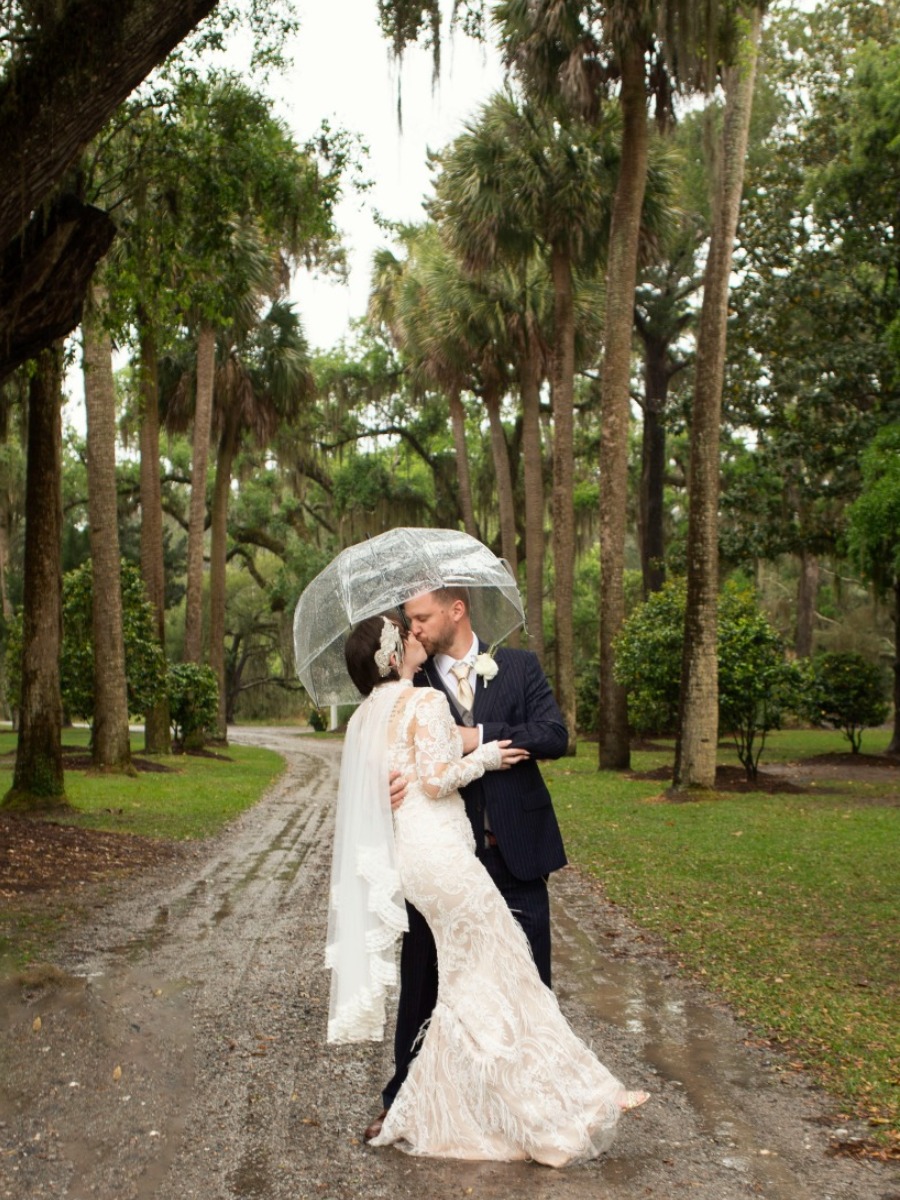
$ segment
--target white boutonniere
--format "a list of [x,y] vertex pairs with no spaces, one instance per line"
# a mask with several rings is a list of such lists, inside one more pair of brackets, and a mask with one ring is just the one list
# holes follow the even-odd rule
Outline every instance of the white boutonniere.
[[499,671],[499,667],[494,658],[496,647],[492,646],[489,650],[478,654],[475,660],[474,669],[476,675],[481,677],[484,681],[486,687],[491,680],[495,678]]

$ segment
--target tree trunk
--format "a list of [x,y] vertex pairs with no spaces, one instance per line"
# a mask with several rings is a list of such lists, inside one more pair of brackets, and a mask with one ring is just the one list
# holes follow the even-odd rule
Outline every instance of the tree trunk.
[[808,658],[812,655],[817,597],[820,573],[820,564],[817,558],[804,549],[799,556],[799,574],[797,598],[797,610],[795,640],[795,651],[798,658]]
[[60,689],[60,656],[62,631],[61,533],[62,529],[61,472],[61,346],[42,352],[30,384],[28,428],[23,621],[22,697],[19,734],[12,790],[4,797],[4,807],[35,809],[65,804],[61,742],[62,708]]
[[4,149],[4,187],[0,192],[0,252],[17,237],[28,215],[41,207],[78,155],[142,79],[216,6],[213,0],[70,0],[66,3],[41,8],[46,15],[24,53],[18,53],[7,67],[0,89],[0,144]]
[[516,577],[518,561],[514,495],[508,445],[502,423],[500,405],[501,399],[499,387],[490,386],[485,388],[482,398],[488,415],[498,500],[502,554]]
[[555,585],[555,686],[556,698],[566,722],[569,736],[568,754],[575,755],[577,745],[577,721],[574,658],[574,631],[573,610],[575,543],[574,500],[574,334],[575,326],[572,270],[569,258],[562,250],[554,247],[551,261],[554,295],[554,344],[552,386],[552,402],[554,421],[553,457],[552,533]]
[[456,458],[459,504],[465,530],[470,536],[478,538],[479,535],[475,518],[465,430],[465,412],[458,387],[450,390],[448,397],[452,433]]
[[630,763],[626,692],[614,676],[614,644],[625,620],[624,563],[627,505],[627,468],[633,317],[641,214],[647,174],[648,137],[643,43],[635,41],[622,48],[621,106],[623,118],[621,162],[613,209],[607,270],[600,448],[600,597],[599,768],[604,769],[627,769]]
[[715,787],[718,728],[717,614],[718,571],[718,519],[721,401],[724,373],[729,287],[734,240],[738,221],[753,94],[761,20],[758,8],[751,13],[736,67],[727,68],[724,77],[726,102],[713,208],[713,218],[697,344],[695,390],[691,420],[689,511],[687,551],[687,600],[681,682],[679,725],[673,783],[676,789]]
[[189,515],[185,633],[183,661],[200,664],[202,660],[202,606],[204,547],[207,509],[206,494],[215,366],[215,332],[209,324],[204,322],[200,328],[197,351],[196,394],[193,434],[192,461],[192,476]]
[[216,676],[219,691],[216,737],[227,741],[227,727],[225,661],[225,643],[227,536],[227,518],[232,468],[237,445],[236,423],[233,405],[227,416],[219,443],[213,492],[211,522],[210,579],[209,663]]
[[105,298],[104,290],[95,285],[91,288],[83,322],[84,385],[87,421],[87,458],[89,533],[92,565],[92,623],[94,678],[94,713],[92,737],[93,766],[108,770],[127,770],[130,766],[129,718],[125,662],[115,461],[116,425],[116,402],[111,339],[102,324],[99,310]]
[[640,545],[643,593],[645,599],[652,593],[661,589],[665,581],[664,494],[666,455],[666,433],[664,417],[668,398],[669,370],[666,358],[666,342],[648,336],[644,339],[645,355],[645,392],[643,408],[642,459],[640,494]]
[[894,579],[894,612],[893,616],[894,624],[895,648],[893,670],[893,731],[891,740],[886,753],[900,755],[900,575]]
[[540,353],[530,338],[523,352],[521,371],[522,429],[525,526],[526,584],[526,617],[529,649],[536,653],[543,666],[544,654],[543,620],[544,530],[544,504],[543,465],[540,420],[540,394],[541,376]]
[[[0,613],[5,626],[14,614],[9,592],[9,574],[10,552],[14,527],[13,519],[14,497],[22,494],[12,469],[9,456],[4,456],[0,464]],[[3,712],[17,722],[18,697],[10,696],[5,655],[0,655],[0,692],[3,698]],[[0,446],[6,447],[9,438],[10,410],[15,402],[11,388],[4,392],[0,391]],[[25,407],[25,397],[22,391],[20,403]]]
[[[140,440],[140,487],[141,509],[140,551],[142,576],[149,600],[154,609],[156,637],[165,650],[165,583],[160,472],[158,375],[156,342],[152,328],[146,323],[140,328],[140,383],[141,405]],[[171,729],[168,696],[164,695],[145,716],[145,749],[147,753],[171,754]]]
[[32,34],[17,47],[13,38],[0,87],[0,144],[3,148],[4,187],[0,191],[0,271],[6,275],[0,288],[0,378],[25,356],[31,357],[77,325],[85,292],[95,266],[108,249],[115,229],[108,216],[68,195],[61,198],[68,215],[52,236],[45,236],[48,202],[78,157],[124,99],[215,6],[215,0],[70,0],[41,7]]

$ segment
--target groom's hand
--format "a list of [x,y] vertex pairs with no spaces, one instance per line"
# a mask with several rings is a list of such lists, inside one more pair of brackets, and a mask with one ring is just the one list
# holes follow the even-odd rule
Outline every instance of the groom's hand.
[[392,811],[396,811],[402,804],[406,794],[407,788],[407,782],[404,776],[397,770],[389,772],[389,793],[390,803]]

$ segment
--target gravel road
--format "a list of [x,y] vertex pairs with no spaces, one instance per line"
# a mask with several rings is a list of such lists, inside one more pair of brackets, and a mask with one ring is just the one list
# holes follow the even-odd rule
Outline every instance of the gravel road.
[[308,1200],[474,1197],[539,1200],[675,1200],[900,1200],[900,1179],[889,1165],[828,1155],[829,1140],[863,1132],[835,1117],[836,1107],[784,1062],[753,1042],[727,1009],[678,976],[650,940],[571,868],[553,877],[556,988],[566,1014],[628,1086],[651,1089],[652,1101],[624,1119],[612,1151],[600,1161],[559,1172],[529,1164],[474,1164],[413,1159],[393,1149],[372,1150],[361,1142],[361,1130],[377,1109],[391,1046],[326,1048],[327,977],[322,967],[326,896],[340,743],[274,730],[233,730],[232,740],[270,746],[286,757],[286,772],[259,804],[219,836],[158,873],[138,875],[93,899],[90,915],[73,929],[42,978],[6,985],[0,1018],[0,1197],[140,1200]]

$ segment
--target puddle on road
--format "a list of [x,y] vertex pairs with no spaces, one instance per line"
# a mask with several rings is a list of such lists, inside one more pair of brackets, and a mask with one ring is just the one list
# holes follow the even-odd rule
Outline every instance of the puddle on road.
[[169,904],[160,905],[154,914],[151,925],[124,942],[111,944],[105,947],[106,951],[111,954],[124,957],[128,962],[135,963],[148,953],[158,948],[170,933],[170,928],[174,928],[198,903],[204,902],[208,883],[207,879],[198,879],[185,895]]
[[263,1145],[251,1144],[244,1151],[238,1165],[227,1179],[231,1194],[244,1200],[268,1200],[272,1195],[272,1181],[269,1166],[269,1154]]
[[[555,987],[564,1005],[567,995],[608,1022],[640,1040],[640,1056],[663,1079],[682,1088],[700,1120],[701,1128],[720,1144],[737,1171],[751,1173],[772,1188],[772,1195],[790,1200],[795,1195],[796,1177],[778,1158],[760,1139],[760,1131],[741,1119],[735,1108],[733,1088],[751,1093],[773,1084],[749,1059],[744,1048],[735,1041],[733,1024],[713,1009],[679,994],[655,969],[641,962],[597,955],[596,943],[580,928],[577,920],[557,898],[553,901]],[[632,1086],[645,1086],[653,1092],[653,1078],[634,1081]],[[627,1162],[609,1163],[611,1173],[628,1166]],[[718,1087],[721,1082],[730,1086],[727,1094]]]

